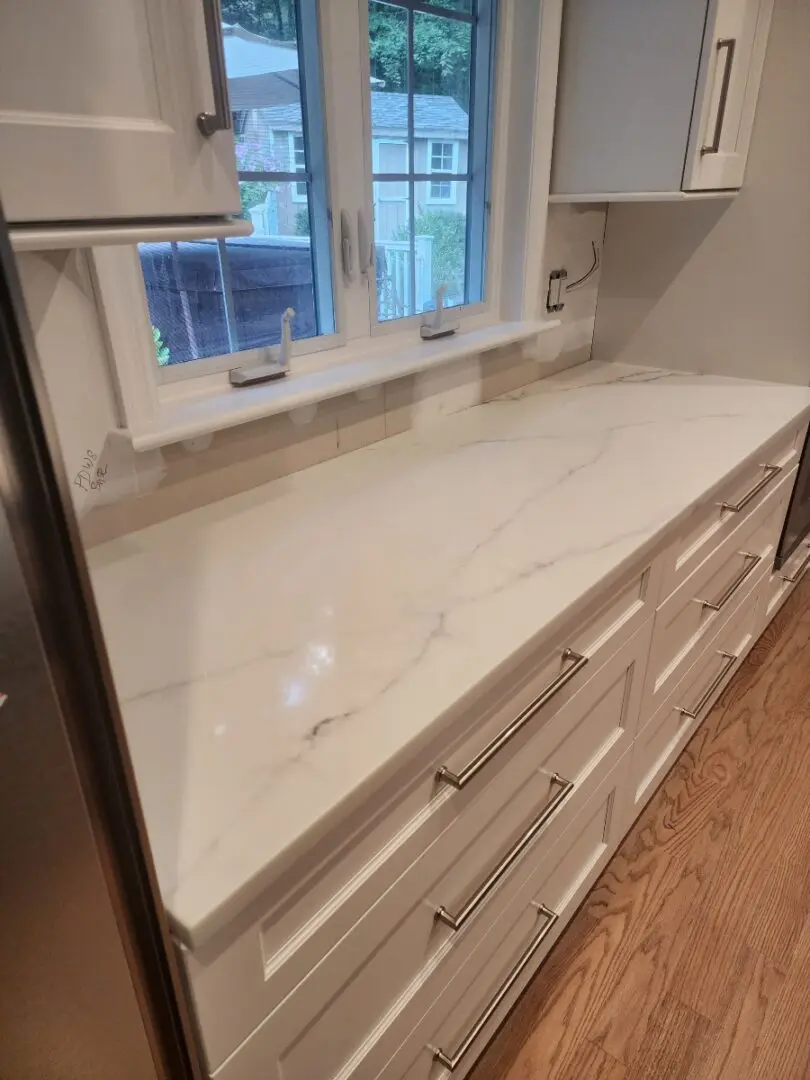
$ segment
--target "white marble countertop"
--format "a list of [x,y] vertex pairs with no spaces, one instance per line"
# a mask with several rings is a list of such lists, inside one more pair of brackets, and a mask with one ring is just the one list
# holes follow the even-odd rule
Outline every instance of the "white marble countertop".
[[179,934],[192,946],[205,940],[272,881],[274,859],[322,827],[338,805],[442,716],[443,712],[554,620],[641,552],[760,446],[810,410],[810,389],[590,363],[484,405],[90,550],[89,560],[163,896]]

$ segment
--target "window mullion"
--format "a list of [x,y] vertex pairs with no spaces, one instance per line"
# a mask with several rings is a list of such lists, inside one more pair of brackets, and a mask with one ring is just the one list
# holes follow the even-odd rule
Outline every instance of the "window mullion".
[[[368,252],[360,252],[358,246],[358,215],[364,214],[370,236],[372,231],[370,169],[370,120],[367,115],[367,17],[357,0],[330,0],[321,4],[326,123],[331,185],[331,210],[335,269],[336,297],[340,330],[348,340],[368,336],[370,332]],[[340,224],[341,210],[346,213],[351,233],[354,280],[350,282],[342,270]]]
[[409,267],[409,283],[410,295],[407,314],[412,315],[416,313],[416,256],[415,233],[415,184],[413,178],[416,164],[415,155],[415,97],[414,22],[414,10],[407,10],[407,52],[407,118],[408,140],[408,164],[411,175],[408,186],[409,248],[410,252]]

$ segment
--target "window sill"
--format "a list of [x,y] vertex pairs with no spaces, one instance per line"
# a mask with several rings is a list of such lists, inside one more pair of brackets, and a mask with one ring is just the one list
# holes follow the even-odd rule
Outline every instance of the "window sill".
[[498,324],[465,332],[433,342],[420,342],[392,351],[390,340],[375,339],[373,348],[348,346],[340,350],[340,361],[320,370],[295,372],[282,380],[244,389],[222,386],[161,403],[151,424],[128,429],[134,451],[145,451],[206,435],[245,423],[340,396],[453,362],[458,359],[531,338],[559,326],[559,320],[534,320]]

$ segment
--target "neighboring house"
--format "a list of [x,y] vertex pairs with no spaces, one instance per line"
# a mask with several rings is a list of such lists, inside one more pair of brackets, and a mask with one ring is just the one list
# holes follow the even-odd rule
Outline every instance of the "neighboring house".
[[[231,103],[234,114],[238,161],[242,170],[263,168],[274,171],[305,171],[305,156],[298,88],[297,51],[293,45],[271,41],[233,25],[224,25],[223,30]],[[451,96],[418,94],[414,96],[414,172],[438,174],[436,180],[415,183],[415,211],[465,212],[466,196],[464,183],[440,178],[441,173],[467,170],[468,116]],[[377,173],[401,173],[407,171],[407,94],[371,89],[373,171]],[[300,230],[307,201],[305,184],[283,183],[268,193],[265,204],[252,214],[256,230],[277,235],[293,235]],[[408,183],[401,181],[375,183],[375,238],[378,243],[393,241],[408,220]]]

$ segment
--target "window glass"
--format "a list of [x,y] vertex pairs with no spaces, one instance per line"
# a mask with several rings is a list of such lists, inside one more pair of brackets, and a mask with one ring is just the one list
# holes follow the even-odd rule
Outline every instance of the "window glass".
[[[483,256],[486,225],[484,188],[487,180],[486,153],[474,174],[469,163],[475,121],[470,112],[474,53],[487,69],[490,63],[490,47],[473,49],[479,22],[469,0],[437,4],[435,14],[415,9],[407,0],[395,4],[369,0],[369,37],[375,256],[376,316],[381,322],[432,310],[438,285],[447,285],[445,304],[459,305],[481,299],[483,288]],[[474,275],[468,265],[469,235],[475,240],[471,248],[479,253]],[[488,102],[481,103],[484,134],[488,135]],[[398,181],[384,178],[399,173]],[[467,203],[477,208],[472,215]]]
[[[309,86],[307,53],[315,52],[315,70],[319,64],[316,20],[304,27],[296,0],[222,0],[223,35],[243,217],[252,222],[252,237],[177,243],[144,244],[139,247],[159,366],[164,367],[276,344],[280,339],[281,316],[287,307],[294,307],[293,339],[334,332],[325,175],[312,164],[323,159],[323,133],[319,123],[321,86]],[[315,140],[320,143],[318,155],[311,153]]]

